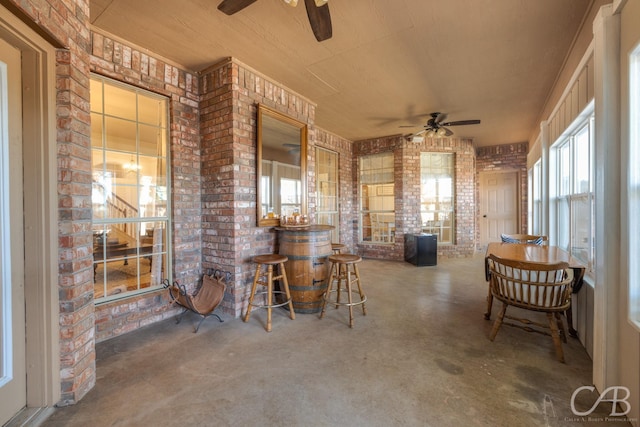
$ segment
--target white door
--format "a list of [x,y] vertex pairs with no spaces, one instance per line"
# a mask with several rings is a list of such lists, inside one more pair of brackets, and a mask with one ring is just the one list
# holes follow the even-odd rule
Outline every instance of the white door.
[[19,50],[0,39],[0,426],[26,406],[25,326],[23,209],[22,152],[21,55]]
[[518,217],[519,213],[518,180],[518,172],[482,172],[480,176],[480,245],[485,246],[490,242],[500,241],[500,237],[502,233],[509,234],[518,233],[519,227]]

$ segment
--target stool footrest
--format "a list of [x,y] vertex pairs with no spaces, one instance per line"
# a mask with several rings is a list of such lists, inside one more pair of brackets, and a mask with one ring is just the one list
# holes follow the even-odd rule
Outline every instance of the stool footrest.
[[[354,306],[364,304],[367,300],[366,295],[359,301],[349,303],[347,302],[338,302],[330,300],[329,294],[333,293],[337,294],[338,290],[336,289],[325,292],[324,298],[328,304],[333,304],[339,306]],[[351,289],[351,293],[356,295],[360,298],[360,293],[355,289]],[[349,292],[347,288],[341,288],[339,292],[343,293]]]
[[[268,305],[269,304],[264,304],[250,303],[251,306],[258,308],[275,308],[284,306],[290,303],[291,301],[290,297],[288,300],[281,303],[274,304]],[[282,291],[272,291],[271,293],[274,295],[280,294],[281,295],[285,295],[286,297],[286,292]],[[257,292],[256,291],[255,296],[262,295],[266,295],[270,292],[265,291],[263,292]]]

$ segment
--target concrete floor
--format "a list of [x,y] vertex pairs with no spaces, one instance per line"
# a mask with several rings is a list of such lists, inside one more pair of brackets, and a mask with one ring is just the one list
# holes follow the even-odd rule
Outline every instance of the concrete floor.
[[[402,262],[364,260],[360,265],[362,281],[368,297],[366,317],[356,309],[354,329],[348,327],[348,308],[330,309],[321,321],[316,314],[299,314],[291,321],[286,311],[277,308],[273,316],[273,332],[265,332],[266,310],[255,310],[248,324],[225,316],[223,324],[212,318],[205,320],[197,334],[192,333],[198,317],[187,315],[178,326],[171,319],[97,345],[97,385],[78,404],[55,410],[43,426],[477,426],[628,426],[619,419],[602,421],[611,411],[610,403],[601,403],[589,417],[576,417],[571,410],[571,396],[578,387],[591,384],[591,361],[577,339],[570,338],[564,348],[567,364],[557,362],[551,338],[503,325],[494,343],[487,339],[493,321],[483,320],[487,284],[484,279],[483,256],[464,259],[440,259],[437,267],[418,267]],[[585,391],[576,397],[575,408],[586,412],[598,397]]]

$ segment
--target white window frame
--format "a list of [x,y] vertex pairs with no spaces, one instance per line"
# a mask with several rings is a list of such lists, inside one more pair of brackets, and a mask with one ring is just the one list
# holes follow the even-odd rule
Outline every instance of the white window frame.
[[629,152],[627,169],[628,173],[627,191],[628,197],[628,216],[627,220],[629,233],[628,246],[628,263],[629,291],[628,314],[629,322],[640,332],[640,263],[636,260],[640,259],[640,219],[640,174],[637,169],[640,162],[640,122],[638,118],[640,114],[640,44],[630,53],[629,62],[630,66],[629,75]]
[[[152,215],[145,215],[140,205],[138,215],[124,218],[96,217],[95,213],[92,223],[99,240],[102,231],[118,224],[123,225],[136,236],[136,250],[124,256],[109,257],[105,255],[100,259],[94,259],[94,273],[96,265],[121,262],[137,263],[137,289],[124,291],[109,295],[107,291],[107,276],[94,275],[95,285],[99,285],[102,280],[105,291],[103,296],[93,299],[96,305],[153,291],[162,288],[162,278],[172,279],[171,232],[171,170],[169,154],[170,150],[169,119],[169,107],[167,98],[151,92],[101,76],[92,74],[91,79],[135,94],[136,100],[142,95],[146,99],[166,100],[166,109],[163,124],[158,124],[158,131],[163,132],[166,143],[161,154],[157,157],[165,166],[165,185],[153,184],[149,185],[139,171],[143,154],[139,148],[141,139],[139,127],[144,126],[148,127],[152,125],[138,119],[137,100],[135,106],[136,118],[129,121],[136,127],[136,134],[132,136],[136,141],[136,151],[127,154],[131,159],[128,164],[123,165],[124,168],[130,167],[137,177],[136,187],[144,189],[152,187],[158,197],[163,200],[164,209],[159,209]],[[152,277],[150,286],[142,287],[140,283],[141,272],[143,267],[140,263],[143,258],[150,260],[152,266],[161,260],[163,264],[159,271],[160,277]],[[105,153],[117,153],[118,150],[107,148],[104,120],[110,117],[121,119],[116,115],[110,116],[103,105],[98,109],[91,107],[92,115],[102,117],[102,149],[92,145],[92,152],[101,151],[104,160]],[[93,188],[92,199],[99,204],[109,191],[109,185],[98,183]],[[141,249],[145,230],[150,231],[153,247],[149,253],[142,253]],[[96,96],[94,93],[93,98],[104,103],[104,95]],[[163,246],[155,240],[163,240]],[[162,231],[154,234],[153,229]]]

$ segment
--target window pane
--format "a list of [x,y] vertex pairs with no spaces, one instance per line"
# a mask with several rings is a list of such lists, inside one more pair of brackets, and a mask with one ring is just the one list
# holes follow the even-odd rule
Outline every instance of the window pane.
[[104,111],[106,115],[123,118],[128,120],[135,121],[136,119],[136,93],[133,91],[109,84],[104,84]]
[[140,154],[154,156],[163,156],[163,149],[164,141],[163,137],[165,133],[163,129],[158,127],[143,125],[139,125],[139,150]]
[[166,105],[166,100],[141,96],[138,99],[138,118],[139,122],[161,127],[166,128],[166,114],[167,110]]
[[559,187],[559,195],[566,195],[570,194],[571,190],[570,182],[571,174],[570,176],[571,171],[570,152],[570,144],[566,142],[559,150],[559,180],[560,178]]
[[94,167],[99,168],[103,168],[104,171],[109,173],[114,180],[114,183],[135,185],[137,181],[138,171],[139,166],[138,164],[136,155],[110,151],[104,151],[104,157],[106,162],[103,164],[94,163]]
[[[630,120],[629,129],[629,155],[627,166],[629,172],[628,197],[629,255],[629,259],[637,261],[640,257],[640,224],[636,218],[640,218],[640,173],[637,168],[640,163],[640,120]],[[640,117],[640,45],[637,45],[629,58],[630,67],[629,74],[629,117],[635,118]],[[629,301],[629,319],[638,331],[640,328],[640,262],[630,262],[628,271],[629,283],[628,295]]]
[[162,191],[160,191],[160,187],[150,184],[150,177],[144,176],[141,179],[141,185],[138,190],[138,193],[140,198],[139,203],[140,208],[139,217],[161,217],[166,215],[167,206],[166,203],[166,194]]
[[103,131],[102,120],[103,116],[99,114],[91,114],[91,143],[93,147],[103,147]]
[[557,212],[558,210],[558,246],[566,251],[570,251],[569,242],[570,225],[569,210],[569,204],[567,198],[562,198],[558,200]]
[[542,193],[541,192],[541,161],[539,160],[534,164],[533,173],[533,194],[534,200],[538,201],[541,200]]
[[360,157],[360,205],[361,209],[360,224],[360,238],[361,242],[382,243],[393,243],[395,239],[395,201],[394,182],[393,153],[386,153],[377,155],[366,156]]
[[267,175],[263,175],[261,178],[261,191],[262,207],[261,214],[263,218],[267,216],[269,206],[271,206],[272,200],[271,193],[270,188],[271,190],[271,178]]
[[137,186],[121,185],[113,185],[111,188],[112,191],[106,195],[106,214],[105,218],[112,219],[137,218],[139,215],[139,210],[137,200]]
[[591,257],[591,243],[590,239],[591,233],[590,227],[591,221],[591,207],[588,196],[576,197],[572,199],[571,211],[572,215],[571,222],[572,230],[571,254],[586,265],[589,264]]
[[107,149],[130,152],[136,152],[136,123],[120,119],[109,117],[105,117],[105,124],[106,139],[105,143]]
[[454,244],[454,187],[455,183],[454,176],[454,154],[446,153],[421,153],[420,163],[421,167],[421,194],[420,217],[422,232],[437,235],[439,244]]
[[590,191],[589,176],[590,169],[589,148],[589,127],[585,126],[577,133],[574,139],[574,189],[573,193],[586,193]]
[[91,97],[90,109],[92,112],[103,113],[103,87],[102,82],[91,78],[90,85],[90,99]]
[[531,209],[529,221],[529,230],[531,234],[543,234],[541,229],[542,203],[542,193],[541,170],[541,160],[537,160],[533,167],[530,186],[530,194],[532,194],[532,198],[529,202],[531,205]]
[[96,175],[94,172],[94,178],[92,184],[92,200],[93,216],[94,220],[106,218],[107,213],[106,204],[107,195],[111,194],[111,180],[101,175]]
[[335,226],[331,233],[332,242],[340,242],[339,228],[338,197],[338,153],[318,147],[317,146],[316,151],[317,212],[316,216],[318,224],[324,224]]
[[299,180],[285,178],[281,178],[280,183],[281,214],[286,216],[294,214],[295,212],[300,213],[301,209],[301,181]]

